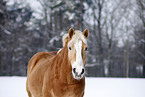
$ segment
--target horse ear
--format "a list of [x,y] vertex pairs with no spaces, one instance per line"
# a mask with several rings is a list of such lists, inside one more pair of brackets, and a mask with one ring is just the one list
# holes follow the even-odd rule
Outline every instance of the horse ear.
[[83,34],[87,39],[89,35],[89,32],[87,28],[83,31]]
[[74,29],[71,27],[69,30],[69,39],[71,40],[72,37],[75,33]]

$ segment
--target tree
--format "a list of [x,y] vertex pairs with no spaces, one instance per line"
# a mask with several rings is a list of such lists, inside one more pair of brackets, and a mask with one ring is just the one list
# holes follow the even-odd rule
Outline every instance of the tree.
[[142,65],[143,67],[143,77],[145,77],[145,13],[144,15],[145,11],[145,1],[143,0],[136,0],[137,8],[136,12],[138,17],[141,22],[142,23],[138,23],[140,24],[136,26],[135,35],[134,34],[135,39],[136,49],[136,64]]
[[26,68],[25,62],[27,59],[27,57],[23,55],[28,48],[26,46],[29,40],[26,38],[28,33],[26,33],[27,28],[25,24],[25,22],[29,21],[31,17],[32,13],[32,11],[28,8],[30,7],[23,7],[25,8],[18,7],[21,6],[17,3],[14,3],[14,5],[8,7],[11,7],[9,8],[8,9],[6,5],[3,5],[6,7],[4,12],[6,12],[7,13],[2,15],[4,15],[4,23],[0,25],[0,26],[2,29],[0,35],[1,33],[1,40],[0,38],[1,47],[2,49],[0,51],[2,55],[1,59],[6,61],[2,61],[1,65],[2,71],[2,75],[18,75],[20,74],[25,75],[26,73],[26,71],[23,71],[23,68]]

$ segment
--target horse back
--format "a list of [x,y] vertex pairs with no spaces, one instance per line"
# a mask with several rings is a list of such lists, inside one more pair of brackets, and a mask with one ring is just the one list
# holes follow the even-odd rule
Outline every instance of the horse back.
[[53,58],[57,53],[57,51],[54,51],[50,52],[40,52],[35,54],[30,60],[28,64],[27,70],[28,68],[27,72],[27,76],[31,73],[38,63],[43,63],[45,59],[48,59],[49,60]]

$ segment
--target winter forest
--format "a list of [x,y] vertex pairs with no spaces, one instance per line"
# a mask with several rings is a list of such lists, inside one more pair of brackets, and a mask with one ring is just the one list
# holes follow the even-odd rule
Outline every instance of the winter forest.
[[47,51],[58,51],[62,46],[62,36],[66,33],[68,33],[69,28],[73,27],[75,30],[79,30],[83,31],[87,27],[89,30],[88,49],[86,69],[86,76],[91,77],[145,77],[145,0],[0,0],[0,76],[27,76],[27,65],[31,57],[38,52]]

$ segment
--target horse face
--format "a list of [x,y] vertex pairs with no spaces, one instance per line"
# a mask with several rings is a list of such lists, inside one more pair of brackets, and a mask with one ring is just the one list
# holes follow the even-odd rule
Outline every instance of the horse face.
[[85,30],[83,33],[79,31],[75,31],[71,28],[69,31],[69,37],[70,41],[69,41],[67,46],[68,48],[68,54],[69,60],[71,64],[72,68],[72,74],[75,79],[79,80],[83,78],[85,73],[85,67],[86,61],[87,49],[88,51],[87,46],[87,42],[86,40],[88,36],[88,30]]

